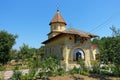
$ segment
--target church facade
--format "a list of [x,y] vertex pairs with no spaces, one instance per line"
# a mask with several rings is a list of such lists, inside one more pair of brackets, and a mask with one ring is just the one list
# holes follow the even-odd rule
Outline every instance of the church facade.
[[92,44],[91,43],[91,38],[94,38],[98,36],[87,32],[86,32],[72,28],[65,29],[67,24],[61,15],[59,11],[57,11],[55,15],[49,24],[50,25],[50,29],[51,29],[50,33],[48,33],[48,40],[44,41],[43,44],[45,44],[45,57],[50,56],[55,56],[61,61],[61,65],[67,68],[73,68],[74,66],[78,66],[77,62],[79,57],[80,58],[83,59],[86,65],[86,66],[91,67],[91,61],[94,60],[95,60],[95,54],[96,54],[91,48]]

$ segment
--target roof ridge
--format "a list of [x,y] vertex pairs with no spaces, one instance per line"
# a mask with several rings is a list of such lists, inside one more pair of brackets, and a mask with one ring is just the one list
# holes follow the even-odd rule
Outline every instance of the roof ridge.
[[97,35],[87,32],[73,28],[69,28],[67,29],[62,33],[66,33],[77,34],[82,35],[87,37],[88,36],[97,36]]

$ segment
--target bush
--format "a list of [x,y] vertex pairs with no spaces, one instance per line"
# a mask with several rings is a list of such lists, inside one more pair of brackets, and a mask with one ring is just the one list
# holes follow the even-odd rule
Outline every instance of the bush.
[[113,72],[114,76],[120,77],[120,65],[116,65],[113,69]]
[[99,63],[99,62],[94,60],[92,62],[91,60],[92,67],[92,71],[90,72],[94,73],[98,73],[97,74],[100,72]]
[[30,70],[28,75],[29,79],[33,79],[34,75],[35,77],[36,71],[35,69],[32,69]]
[[45,72],[39,72],[37,76],[39,76],[41,78],[45,77],[46,73],[45,75]]
[[1,74],[0,72],[0,80],[3,80],[4,78],[4,74]]
[[61,76],[65,75],[66,71],[62,68],[60,68],[56,71],[59,73],[57,74]]
[[92,72],[93,73],[97,73],[97,75],[100,71],[100,70],[98,66],[93,66],[92,69],[91,73]]
[[104,70],[100,72],[102,73],[100,74],[104,75],[113,76],[113,73],[111,73],[107,71]]
[[5,66],[0,66],[0,71],[4,71],[6,69]]
[[87,72],[83,70],[82,71],[81,69],[80,74],[85,75],[89,75],[89,72]]
[[47,72],[47,76],[54,76],[54,72],[51,70]]
[[85,66],[84,65],[83,71],[87,72],[88,74],[89,72],[89,68],[88,68]]
[[23,75],[21,76],[21,80],[28,80],[28,74]]
[[11,78],[13,80],[21,80],[22,72],[18,71],[20,70],[15,70]]
[[21,80],[22,73],[23,72],[19,71],[19,66],[17,64],[13,70],[13,74],[11,78],[13,80]]
[[109,70],[110,67],[108,66],[102,66],[102,69],[107,70]]
[[74,67],[74,68],[69,71],[69,72],[71,75],[76,74],[89,75],[89,70],[85,67],[82,69]]
[[69,71],[69,72],[71,75],[76,74],[78,73],[79,69],[75,67],[74,68]]

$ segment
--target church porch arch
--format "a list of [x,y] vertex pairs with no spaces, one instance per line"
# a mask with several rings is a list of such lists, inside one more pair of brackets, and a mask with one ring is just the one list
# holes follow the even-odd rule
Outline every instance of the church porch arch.
[[78,60],[78,58],[84,59],[85,62],[86,58],[86,54],[85,49],[81,48],[83,47],[78,46],[76,47],[75,47],[70,50],[68,62],[70,64],[76,64]]

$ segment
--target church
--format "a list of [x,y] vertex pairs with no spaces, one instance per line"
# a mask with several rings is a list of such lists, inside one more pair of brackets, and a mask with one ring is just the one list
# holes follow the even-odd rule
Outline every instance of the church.
[[63,17],[61,15],[58,9],[57,11],[53,18],[50,22],[49,24],[50,26],[50,32],[48,34],[48,40],[44,41],[43,43],[45,46],[45,57],[50,56],[56,56],[60,61],[62,66],[68,69],[73,67],[76,66],[76,67],[80,65],[77,64],[78,58],[79,58],[83,59],[85,63],[86,66],[91,67],[91,61],[94,60],[95,60],[95,54],[98,52],[96,52],[91,48],[92,44],[91,43],[91,39],[94,38],[98,37],[97,35],[93,34],[80,30],[74,29],[75,28],[70,28],[66,29],[66,26],[67,24]]

